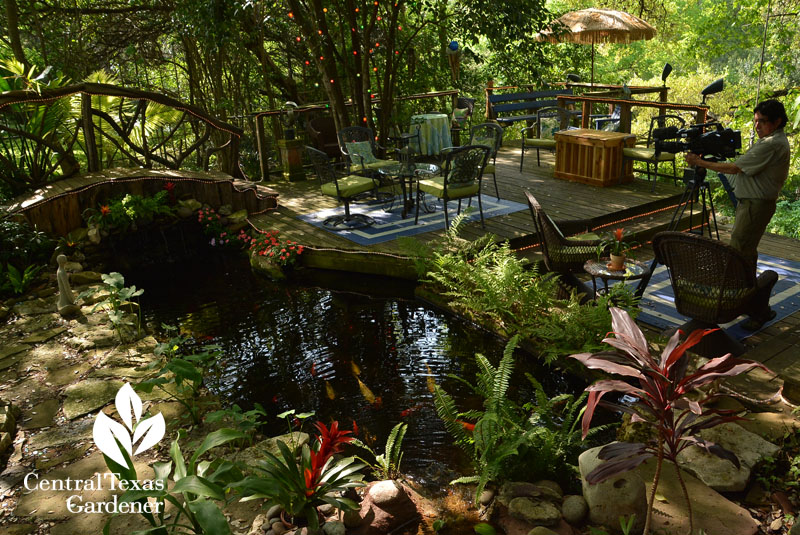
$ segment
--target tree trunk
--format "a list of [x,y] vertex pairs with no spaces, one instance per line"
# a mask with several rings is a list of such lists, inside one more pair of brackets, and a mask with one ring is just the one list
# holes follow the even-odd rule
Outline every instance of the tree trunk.
[[8,28],[8,35],[10,43],[15,59],[23,64],[26,72],[30,69],[30,66],[24,52],[19,32],[19,20],[18,9],[16,0],[5,0],[6,19]]

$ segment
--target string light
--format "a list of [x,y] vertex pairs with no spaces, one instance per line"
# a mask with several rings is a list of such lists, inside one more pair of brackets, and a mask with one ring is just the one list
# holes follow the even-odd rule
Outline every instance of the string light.
[[289,18],[294,18],[294,14],[291,12],[289,12],[288,15]]

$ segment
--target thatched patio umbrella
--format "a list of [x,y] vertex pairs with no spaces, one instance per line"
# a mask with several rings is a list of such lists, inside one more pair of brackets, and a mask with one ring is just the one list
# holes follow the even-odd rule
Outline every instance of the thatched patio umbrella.
[[656,36],[656,29],[645,21],[628,13],[620,11],[590,8],[566,13],[554,21],[545,29],[535,35],[535,40],[554,43],[569,42],[592,45],[592,62],[591,81],[592,85],[594,81],[594,43],[627,43],[638,40],[648,40]]

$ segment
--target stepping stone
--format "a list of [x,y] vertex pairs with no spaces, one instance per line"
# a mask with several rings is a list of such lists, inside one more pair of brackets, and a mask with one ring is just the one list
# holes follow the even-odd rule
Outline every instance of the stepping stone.
[[0,361],[6,358],[17,354],[30,348],[31,346],[23,344],[14,344],[0,349]]
[[56,304],[55,300],[51,299],[33,299],[29,300],[23,301],[14,305],[13,309],[14,313],[22,316],[26,316],[51,313],[55,312]]
[[22,342],[32,344],[44,342],[66,331],[68,328],[61,326],[53,328],[44,331],[33,334],[23,339]]
[[93,446],[93,443],[88,442],[76,447],[69,447],[61,453],[53,457],[43,456],[37,456],[34,465],[37,470],[44,471],[48,470],[50,468],[66,462],[72,461],[81,457]]
[[91,364],[85,362],[81,363],[65,366],[55,370],[48,370],[45,382],[49,383],[55,387],[62,387],[78,381],[82,376],[92,368]]
[[113,401],[118,391],[125,383],[120,380],[94,379],[88,379],[69,386],[63,391],[67,398],[64,402],[64,415],[71,420],[96,410]]
[[21,428],[26,430],[37,429],[44,427],[48,427],[53,425],[55,416],[61,407],[59,399],[50,399],[36,405],[32,409],[23,412],[23,417],[20,424]]
[[91,440],[94,421],[94,417],[88,417],[44,431],[33,436],[28,441],[28,445],[31,450],[40,450],[70,444],[84,440]]

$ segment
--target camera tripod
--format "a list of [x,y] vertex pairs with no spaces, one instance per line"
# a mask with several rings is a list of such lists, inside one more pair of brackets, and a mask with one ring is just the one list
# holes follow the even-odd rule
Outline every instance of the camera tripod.
[[[708,237],[720,239],[713,200],[706,178],[707,169],[698,167],[684,169],[684,176],[685,188],[671,219],[667,229],[669,231],[677,230],[678,224],[683,218],[688,205],[689,208],[689,228],[688,232],[703,235],[705,226],[708,228]],[[653,273],[658,265],[658,261],[655,257],[651,263],[649,273],[642,278],[635,292],[636,297],[642,297]],[[698,230],[694,230],[693,219],[696,202],[700,205],[700,222]],[[715,236],[712,236],[712,222],[714,231]]]

